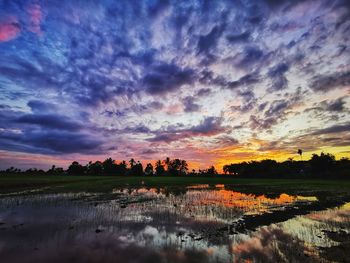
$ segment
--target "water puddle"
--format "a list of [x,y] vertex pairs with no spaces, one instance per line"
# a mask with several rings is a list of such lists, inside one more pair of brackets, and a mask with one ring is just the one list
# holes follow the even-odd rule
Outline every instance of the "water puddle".
[[337,205],[333,202],[324,204],[316,196],[291,195],[284,193],[270,195],[245,193],[226,188],[224,185],[198,185],[189,187],[172,189],[160,188],[116,189],[108,195],[102,195],[85,193],[4,197],[0,199],[0,257],[3,262],[120,262],[281,262],[326,262],[334,259],[330,247],[340,251],[349,245],[350,221],[350,207],[349,203],[339,207],[326,209]]

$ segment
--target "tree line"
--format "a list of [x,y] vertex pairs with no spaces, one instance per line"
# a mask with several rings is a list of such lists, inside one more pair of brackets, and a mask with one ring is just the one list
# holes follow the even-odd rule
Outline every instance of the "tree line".
[[12,167],[3,171],[0,171],[1,174],[16,174],[43,175],[47,174],[52,175],[91,175],[124,176],[174,176],[197,175],[214,175],[218,174],[214,166],[212,166],[207,169],[195,171],[194,169],[189,171],[187,160],[177,159],[171,159],[168,157],[163,160],[158,160],[154,165],[148,162],[144,168],[142,163],[132,158],[128,162],[124,161],[118,162],[111,158],[108,158],[101,162],[102,161],[88,162],[85,166],[74,160],[69,166],[67,170],[61,168],[54,165],[47,171],[35,169],[30,169],[23,171],[19,169]]
[[[304,161],[303,160],[295,161],[292,159],[282,162],[278,162],[274,160],[268,159],[260,161],[253,161],[224,165],[223,168],[224,173],[237,176],[255,178],[261,177],[276,178],[307,177],[313,177],[332,178],[336,177],[343,178],[347,177],[350,178],[350,160],[347,158],[341,158],[340,160],[336,160],[334,155],[322,152],[320,155],[316,154],[313,154],[310,160]],[[298,154],[302,155],[301,150],[298,150]]]
[[[350,178],[350,160],[347,158],[336,160],[334,156],[328,153],[322,153],[319,155],[313,154],[310,160],[302,160],[296,161],[292,159],[282,162],[278,162],[271,159],[267,159],[260,161],[253,161],[229,164],[223,166],[223,170],[224,174],[219,174],[213,165],[207,169],[189,170],[187,161],[180,159],[172,159],[168,158],[156,161],[154,165],[148,162],[144,168],[142,163],[132,158],[128,162],[124,161],[118,162],[109,157],[103,161],[88,162],[85,166],[74,160],[66,170],[54,165],[47,171],[36,169],[30,169],[23,171],[14,167],[1,171],[0,174],[56,175],[95,175],[118,176],[213,176],[220,175],[235,176],[251,178],[283,178],[312,177],[333,178],[337,177],[342,178]],[[302,151],[298,149],[298,153],[302,158]]]

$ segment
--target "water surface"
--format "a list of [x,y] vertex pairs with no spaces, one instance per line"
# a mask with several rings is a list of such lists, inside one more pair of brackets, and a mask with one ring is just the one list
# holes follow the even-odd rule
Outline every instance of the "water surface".
[[[116,189],[109,195],[91,194],[87,193],[17,196],[0,198],[0,258],[4,262],[232,262],[325,262],[347,259],[346,249],[349,245],[350,219],[350,204],[341,205],[341,199],[324,201],[312,194],[292,195],[284,193],[260,194],[239,191],[223,185],[197,185],[170,190],[163,188]],[[338,251],[337,256],[332,255],[332,251]]]

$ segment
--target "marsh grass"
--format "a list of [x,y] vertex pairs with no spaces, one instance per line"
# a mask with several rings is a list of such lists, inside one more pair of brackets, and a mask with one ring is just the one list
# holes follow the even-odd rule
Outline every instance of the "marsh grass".
[[231,177],[170,177],[147,177],[97,176],[20,176],[11,174],[0,176],[0,194],[19,193],[26,194],[26,192],[36,191],[39,193],[57,193],[72,192],[111,193],[115,188],[134,187],[162,187],[175,188],[179,186],[188,186],[202,184],[207,184],[212,187],[218,184],[224,184],[243,191],[246,190],[265,193],[279,191],[295,193],[309,191],[323,191],[350,192],[350,180],[343,180],[289,179],[254,179]]

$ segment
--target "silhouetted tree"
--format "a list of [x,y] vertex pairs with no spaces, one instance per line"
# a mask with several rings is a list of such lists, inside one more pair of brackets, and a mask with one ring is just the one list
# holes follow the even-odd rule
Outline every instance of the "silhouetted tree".
[[144,175],[143,171],[143,167],[141,163],[140,162],[140,161],[137,162],[133,159],[132,158],[129,162],[130,164],[130,168],[128,174],[132,176],[140,176]]
[[[297,177],[301,177],[305,178],[307,176],[336,178],[348,178],[350,167],[350,160],[347,158],[343,158],[337,161],[333,155],[328,153],[326,154],[322,152],[320,155],[314,154],[309,161],[295,161],[291,158],[283,162],[278,162],[268,159],[260,161],[254,161],[231,164],[227,164],[222,167],[225,174],[233,174],[242,177],[270,178]],[[94,162],[90,162],[84,166],[75,161],[69,166],[66,172],[61,168],[57,168],[54,164],[46,173],[42,170],[33,169],[29,169],[23,172],[19,169],[12,167],[0,172],[1,175],[12,174],[45,175],[45,174],[58,175],[67,173],[70,175],[97,175],[101,174],[112,175],[117,175],[121,176],[126,174],[138,176],[154,174],[153,165],[148,163],[144,173],[142,165],[140,161],[137,162],[133,159],[130,160],[130,168],[127,167],[127,163],[123,161],[117,164],[111,157],[102,162],[98,161]],[[176,159],[170,159],[168,156],[163,162],[158,160],[155,165],[155,175],[160,176],[167,174],[173,176],[182,175],[197,176],[195,175],[210,176],[217,174],[215,167],[213,166],[205,170],[198,170],[198,174],[193,168],[192,173],[188,173],[188,165],[186,160]],[[302,154],[300,148],[297,153]]]
[[119,175],[126,175],[127,171],[127,164],[123,159],[123,161],[116,165],[116,174]]
[[208,168],[207,173],[207,175],[214,176],[212,175],[217,175],[218,174],[214,166],[210,166],[212,167]]
[[302,155],[303,151],[300,149],[298,149],[297,153],[299,154],[301,159],[302,159]]
[[227,174],[227,173],[231,175],[233,174],[234,175],[238,175],[238,173],[240,169],[239,169],[241,165],[235,164],[231,164],[229,165],[224,165],[223,168],[224,173]]
[[155,168],[155,172],[157,176],[161,176],[164,175],[165,171],[164,167],[161,161],[162,160],[158,160],[156,163]]
[[181,160],[180,169],[180,174],[185,175],[187,173],[188,169],[188,165],[186,161],[187,160]]
[[21,169],[16,168],[12,166],[11,167],[5,170],[5,174],[6,173],[12,174],[21,173]]
[[129,162],[131,170],[136,164],[136,162],[132,157]]
[[194,169],[192,169],[190,173],[186,174],[190,176],[195,176],[196,174],[196,170]]
[[168,166],[167,172],[170,174],[168,175],[175,176],[179,175],[179,170],[181,166],[181,160],[179,159],[173,159],[175,160],[170,160]]
[[167,163],[167,173],[172,176],[183,175],[185,175],[188,169],[188,165],[186,161],[185,160],[177,159],[170,160],[168,157],[164,162],[166,165]]
[[82,175],[85,173],[85,169],[84,166],[83,166],[76,161],[73,161],[71,165],[69,166],[67,171],[69,175]]
[[24,171],[24,174],[31,175],[44,175],[47,173],[41,169],[38,170],[37,168],[29,168],[31,169],[26,169],[28,170]]
[[153,170],[153,165],[150,163],[148,163],[145,169],[145,175],[153,175],[154,171]]
[[335,163],[335,156],[328,153],[326,154],[322,152],[320,155],[314,154],[313,153],[312,157],[309,162],[311,166],[312,172],[317,176],[323,176],[329,173],[334,172],[333,170]]
[[104,174],[109,175],[117,174],[116,173],[116,167],[115,160],[111,159],[113,158],[108,158],[102,163],[103,167],[103,170]]
[[166,157],[166,158],[163,162],[165,166],[167,171],[169,172],[171,163],[171,161],[169,157]]
[[54,165],[52,165],[52,166],[46,173],[50,175],[60,175],[64,174],[64,169],[59,167],[57,167]]
[[98,161],[97,161],[93,163],[90,161],[87,166],[87,173],[90,175],[101,175],[103,174],[104,166],[102,162]]

